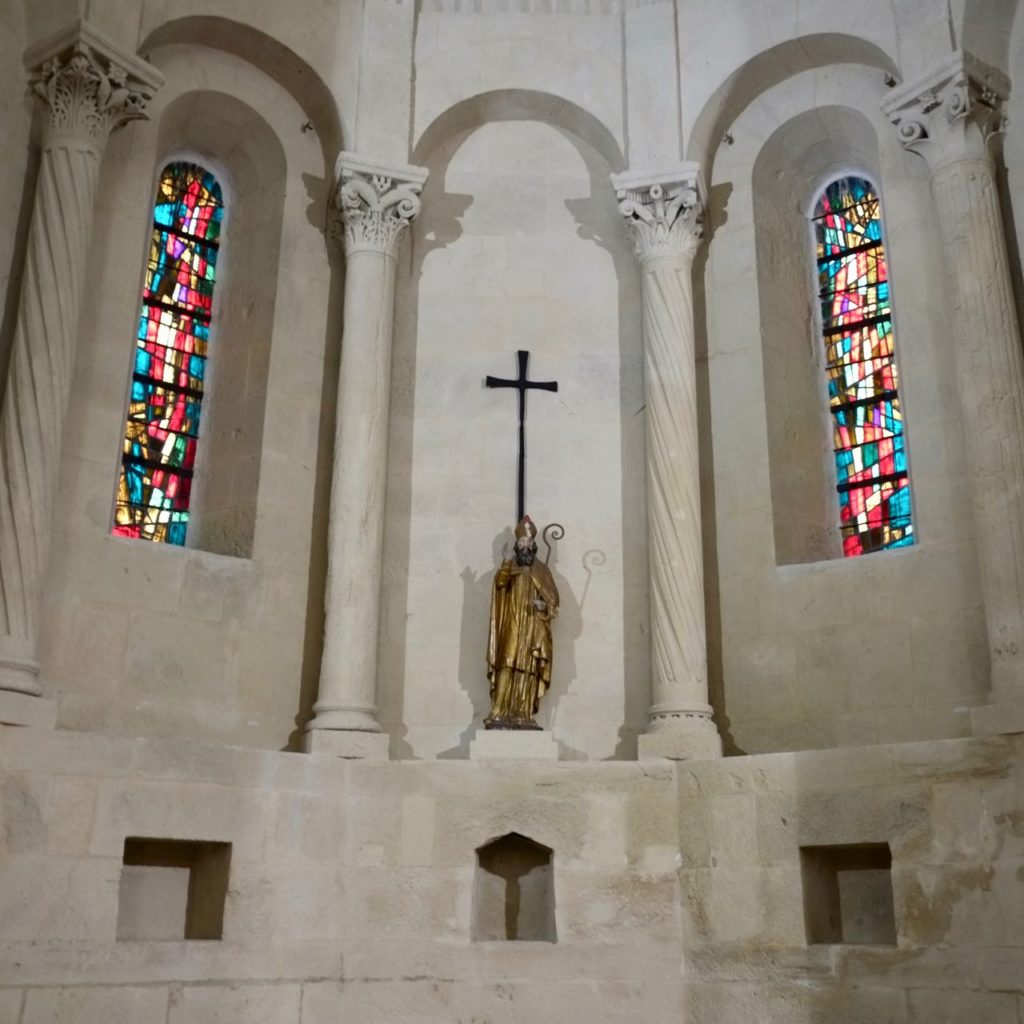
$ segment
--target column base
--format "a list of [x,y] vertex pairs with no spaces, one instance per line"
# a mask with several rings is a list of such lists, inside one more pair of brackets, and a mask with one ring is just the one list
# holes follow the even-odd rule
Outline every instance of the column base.
[[20,726],[47,729],[55,729],[58,710],[58,701],[26,693],[0,689],[0,725]]
[[972,735],[982,736],[1024,733],[1024,697],[1017,699],[997,699],[991,703],[971,708]]
[[559,745],[549,730],[493,730],[480,730],[470,744],[469,751],[469,760],[524,760],[557,761],[560,755]]
[[387,733],[336,729],[312,728],[304,734],[303,748],[306,753],[330,756],[348,759],[358,759],[378,761],[386,761],[390,759],[390,737]]
[[0,691],[11,691],[39,698],[43,693],[38,679],[39,667],[36,661],[21,650],[21,643],[13,641],[13,650],[10,649],[11,637],[4,640],[5,651],[0,652]]
[[650,760],[664,758],[675,760],[693,760],[714,759],[722,757],[722,742],[713,720],[711,706],[704,704],[673,704],[654,705],[649,711],[650,719],[647,732],[638,737],[638,760]]

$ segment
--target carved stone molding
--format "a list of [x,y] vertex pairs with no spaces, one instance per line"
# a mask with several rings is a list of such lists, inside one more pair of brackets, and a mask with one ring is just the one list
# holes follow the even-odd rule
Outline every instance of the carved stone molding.
[[83,141],[102,149],[110,132],[129,122],[146,117],[145,105],[162,83],[162,77],[154,68],[130,54],[124,53],[87,23],[79,21],[67,30],[29,50],[25,55],[31,89],[48,111],[46,143],[66,138]]
[[702,218],[704,199],[704,188],[698,165],[692,162],[661,172],[628,172],[612,175],[611,180],[619,202],[619,210],[629,225],[635,251],[641,262],[668,256],[692,259],[703,235]]
[[1009,90],[1009,81],[1003,74],[964,51],[956,51],[941,65],[923,78],[895,90],[882,103],[882,111],[897,127],[901,144],[907,149],[923,156],[933,169],[958,160],[987,158],[989,140],[1005,128],[1004,106]]
[[371,251],[394,257],[403,231],[419,213],[421,206],[420,193],[428,175],[427,169],[409,166],[391,168],[367,162],[349,153],[339,154],[336,171],[338,183],[333,211],[341,222],[345,252],[348,257],[360,251]]

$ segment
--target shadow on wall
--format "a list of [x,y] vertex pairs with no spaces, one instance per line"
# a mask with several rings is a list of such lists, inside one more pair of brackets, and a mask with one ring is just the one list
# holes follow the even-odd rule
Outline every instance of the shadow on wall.
[[[640,322],[638,267],[627,245],[623,226],[617,220],[608,174],[624,169],[624,159],[617,141],[603,124],[583,109],[557,96],[525,90],[501,90],[472,97],[450,108],[427,128],[413,151],[413,163],[430,167],[431,173],[423,192],[423,211],[404,254],[398,287],[403,294],[396,316],[396,364],[402,360],[404,380],[416,381],[415,322],[424,263],[429,254],[457,242],[463,231],[459,223],[474,197],[445,191],[446,171],[454,155],[471,134],[489,122],[535,120],[554,128],[575,147],[589,172],[591,196],[565,201],[578,226],[578,237],[605,249],[612,257],[618,282],[621,434],[623,589],[623,625],[635,635],[624,635],[624,727],[614,755],[619,758],[635,757],[635,737],[649,702],[646,579],[647,575],[646,524],[627,520],[627,498],[644,492],[644,460],[634,454],[643,444],[642,365],[642,357],[629,344],[637,335]],[[491,573],[477,574],[468,566],[463,573],[464,594],[460,657],[460,683],[470,696],[475,720],[486,712],[486,679],[482,668]],[[400,597],[391,602],[391,608],[407,608],[412,489],[412,463],[403,474],[392,473],[387,497],[389,508],[403,510],[403,526],[388,536],[389,565],[404,567]],[[583,631],[579,608],[568,601],[568,584],[555,573],[564,600],[556,642],[554,690],[547,702],[553,705],[575,677],[575,658],[558,651]],[[414,394],[400,394],[396,387],[390,429],[392,450],[412,451]],[[405,630],[398,635],[387,639],[394,691],[387,698],[393,716],[402,714],[406,669]],[[465,757],[474,725],[468,723],[458,746],[438,756]],[[398,757],[412,757],[412,748],[400,737],[396,745]],[[494,565],[502,545],[496,541]],[[393,721],[392,727],[403,733],[404,727]],[[400,351],[405,338],[408,351]]]

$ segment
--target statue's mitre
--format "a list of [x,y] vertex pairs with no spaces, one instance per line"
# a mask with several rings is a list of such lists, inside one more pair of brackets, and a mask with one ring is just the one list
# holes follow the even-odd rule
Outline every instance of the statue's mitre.
[[522,519],[516,527],[514,532],[517,540],[528,536],[533,540],[536,536],[538,531],[535,525],[529,515],[524,515]]

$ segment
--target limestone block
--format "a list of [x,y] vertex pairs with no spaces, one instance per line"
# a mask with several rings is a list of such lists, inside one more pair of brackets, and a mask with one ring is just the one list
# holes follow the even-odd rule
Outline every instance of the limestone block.
[[470,744],[470,760],[536,760],[547,761],[558,760],[560,755],[558,742],[554,739],[550,730],[478,730],[477,734]]
[[971,723],[973,735],[980,736],[1019,733],[1024,733],[1024,700],[1007,700],[983,705],[971,709]]
[[300,1024],[339,1024],[343,995],[343,983],[335,981],[319,981],[304,984],[302,988]]
[[390,738],[389,734],[349,730],[316,729],[304,732],[303,743],[306,753],[346,759],[362,759],[382,761],[389,760]]
[[119,858],[58,858],[34,854],[0,859],[0,939],[5,941],[80,940],[113,939],[116,921],[118,880],[121,866]]
[[638,735],[638,759],[642,761],[666,758],[673,760],[697,760],[716,759],[721,757],[722,745],[720,737],[714,727],[705,730],[681,731],[677,732],[668,730]]
[[301,986],[293,983],[184,986],[170,1007],[166,1024],[196,1024],[201,1021],[205,1024],[231,1024],[242,1021],[252,1024],[299,1024]]
[[68,775],[54,777],[47,812],[47,852],[58,855],[83,856],[87,853],[96,799],[97,786],[95,780]]
[[0,739],[3,734],[3,726],[24,726],[45,729],[55,728],[58,710],[58,702],[53,699],[5,690],[0,690]]
[[914,1020],[982,1021],[986,1024],[1017,1024],[1018,997],[1012,993],[967,991],[929,990],[910,990],[909,1001]]
[[134,987],[130,985],[104,988],[80,987],[32,989],[28,991],[21,1024],[166,1024],[168,1009],[168,988],[161,986]]
[[225,802],[223,788],[206,784],[163,783],[105,780],[99,790],[91,843],[92,854],[122,858],[125,836],[228,842],[232,844],[231,861],[263,859],[269,815],[272,809],[270,795],[251,790],[235,789],[231,800]]
[[13,1024],[20,1024],[22,1007],[25,996],[24,990],[13,988],[2,988],[0,992],[0,1021],[9,1022]]

